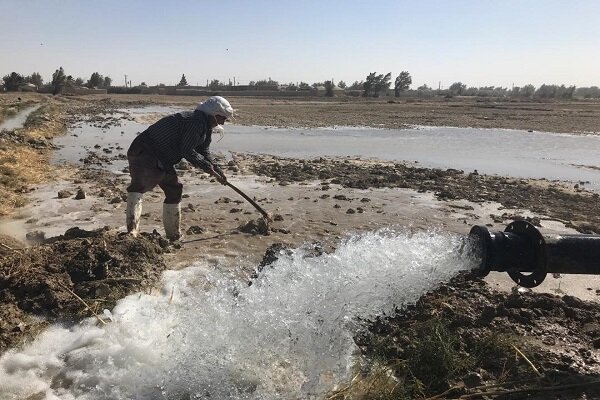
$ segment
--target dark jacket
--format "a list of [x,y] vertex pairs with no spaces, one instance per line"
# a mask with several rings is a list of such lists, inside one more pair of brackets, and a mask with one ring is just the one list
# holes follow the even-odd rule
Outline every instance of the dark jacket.
[[212,131],[209,122],[209,116],[198,110],[191,112],[182,112],[164,117],[149,127],[134,140],[143,143],[147,148],[151,149],[165,168],[171,169],[184,158],[193,165],[206,171],[210,170],[211,165],[218,170],[209,151]]

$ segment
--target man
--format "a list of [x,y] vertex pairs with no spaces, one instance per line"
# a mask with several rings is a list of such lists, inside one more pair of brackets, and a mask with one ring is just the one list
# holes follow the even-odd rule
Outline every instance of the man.
[[135,236],[139,233],[139,226],[142,209],[142,195],[158,185],[166,195],[163,205],[163,223],[167,239],[176,240],[181,237],[180,224],[181,216],[180,205],[183,185],[179,182],[174,166],[184,158],[192,164],[213,176],[223,185],[228,182],[223,172],[215,163],[209,151],[213,129],[222,131],[224,122],[233,116],[234,110],[224,97],[214,96],[199,104],[194,112],[180,112],[160,119],[135,138],[127,152],[131,182],[128,188],[126,218],[127,232]]

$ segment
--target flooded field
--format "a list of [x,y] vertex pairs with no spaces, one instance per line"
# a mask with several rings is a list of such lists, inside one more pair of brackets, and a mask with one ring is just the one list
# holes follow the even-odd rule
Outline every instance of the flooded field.
[[[377,129],[364,127],[296,128],[292,129],[228,124],[223,139],[213,138],[212,150],[227,154],[231,152],[246,152],[298,158],[312,158],[326,156],[357,156],[382,160],[416,162],[422,167],[459,169],[469,172],[476,170],[480,173],[529,178],[541,178],[574,182],[596,191],[600,190],[600,165],[597,158],[600,153],[600,137],[591,135],[530,132],[516,130],[438,127],[417,127],[409,129]],[[85,157],[87,151],[100,144],[96,150],[108,154],[125,152],[135,135],[145,129],[149,124],[148,117],[144,122],[124,120],[120,126],[100,127],[85,123],[71,129],[68,135],[54,141],[61,147],[54,155],[54,162],[77,161]],[[177,108],[153,107],[148,109],[122,110],[135,116],[153,116],[174,112]],[[115,160],[111,169],[120,170],[126,165],[126,161],[119,162]]]

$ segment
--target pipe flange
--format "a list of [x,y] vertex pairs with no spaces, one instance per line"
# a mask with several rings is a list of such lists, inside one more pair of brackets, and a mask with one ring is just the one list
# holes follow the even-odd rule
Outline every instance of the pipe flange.
[[470,229],[469,237],[477,243],[474,248],[479,250],[478,257],[480,261],[478,268],[473,269],[474,274],[479,277],[485,277],[491,272],[491,266],[489,258],[489,251],[493,248],[491,234],[487,227],[483,225],[475,225]]
[[547,259],[545,249],[545,241],[543,236],[535,226],[529,222],[524,220],[520,220],[511,222],[506,228],[504,232],[511,232],[527,238],[532,245],[534,252],[535,260],[535,264],[531,273],[526,274],[514,268],[508,269],[507,272],[514,282],[521,286],[528,288],[532,288],[541,284],[544,280],[547,274]]

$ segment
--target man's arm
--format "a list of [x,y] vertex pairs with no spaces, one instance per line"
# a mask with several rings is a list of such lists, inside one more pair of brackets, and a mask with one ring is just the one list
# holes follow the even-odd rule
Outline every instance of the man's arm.
[[[203,170],[216,178],[220,183],[225,184],[227,180],[221,168],[215,163],[211,153],[210,153],[209,148],[211,141],[211,134],[210,130],[204,136],[202,143],[195,148],[191,149],[184,153],[184,157],[195,166]],[[187,149],[185,146],[186,143],[189,147],[192,142],[193,134],[198,134],[193,129],[201,129],[201,127],[194,124],[189,125],[184,133],[182,141],[182,148]]]

